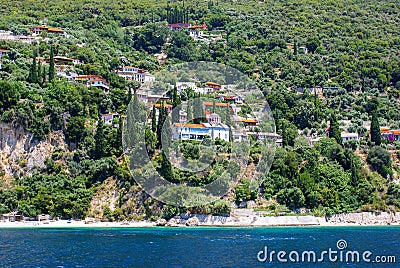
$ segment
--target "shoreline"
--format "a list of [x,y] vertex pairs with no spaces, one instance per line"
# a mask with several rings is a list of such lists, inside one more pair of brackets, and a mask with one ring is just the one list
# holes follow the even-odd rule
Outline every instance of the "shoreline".
[[157,222],[148,222],[144,221],[134,222],[96,222],[88,224],[83,221],[74,221],[61,220],[57,221],[44,222],[32,221],[8,222],[0,222],[0,229],[39,228],[58,228],[62,229],[75,228],[99,228],[103,229],[112,228],[139,228],[162,227],[170,229],[183,227],[188,228],[210,227],[221,228],[227,227],[230,228],[243,228],[252,227],[256,228],[269,227],[371,227],[396,226],[400,226],[400,223],[361,223],[339,222],[321,222],[317,224],[312,224],[308,223],[302,224],[299,223],[295,224],[257,224],[229,223],[223,224],[217,223],[213,224],[207,223],[200,223],[197,225],[189,226],[184,223],[179,223],[172,225],[157,225]]

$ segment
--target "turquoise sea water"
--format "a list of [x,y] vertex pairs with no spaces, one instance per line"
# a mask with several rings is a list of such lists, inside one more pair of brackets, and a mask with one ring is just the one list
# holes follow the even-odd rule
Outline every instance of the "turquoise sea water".
[[[142,228],[92,229],[88,228],[42,229],[35,228],[27,229],[0,229],[0,267],[277,267],[400,267],[400,226],[388,226],[386,227],[289,227],[227,228]],[[346,251],[357,251],[361,254],[366,251],[372,251],[368,259],[374,261],[376,256],[396,256],[396,263],[391,259],[391,263],[382,264],[365,262],[345,261]],[[337,251],[337,261],[331,262],[326,254],[323,262],[313,263],[307,260],[307,253],[303,262],[301,257],[304,251],[315,251],[318,259],[322,251],[330,249]],[[259,256],[262,261],[266,246],[269,257],[272,251],[285,251],[288,262],[284,263],[277,260],[276,253],[272,258],[262,262],[258,261],[257,254],[261,251]],[[288,255],[292,250],[299,253],[299,262],[290,261]],[[347,248],[339,250],[337,244],[338,240],[345,240]],[[340,262],[340,251],[344,260]],[[296,256],[293,252],[292,259],[296,260]]]

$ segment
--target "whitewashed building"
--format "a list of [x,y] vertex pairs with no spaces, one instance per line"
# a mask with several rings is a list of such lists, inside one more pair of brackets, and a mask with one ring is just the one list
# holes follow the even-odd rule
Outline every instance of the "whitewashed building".
[[358,133],[341,133],[342,143],[344,143],[350,140],[356,140],[356,142],[359,138],[359,137]]
[[129,80],[133,80],[138,82],[143,83],[155,81],[155,77],[146,70],[141,69],[137,67],[128,66],[124,66],[122,69],[117,71],[117,75],[124,78]]
[[229,127],[222,123],[214,123],[216,124],[211,123],[191,124],[178,123],[174,123],[172,127],[172,136],[173,140],[198,140],[200,141],[207,137],[209,137],[214,140],[218,138],[229,142]]

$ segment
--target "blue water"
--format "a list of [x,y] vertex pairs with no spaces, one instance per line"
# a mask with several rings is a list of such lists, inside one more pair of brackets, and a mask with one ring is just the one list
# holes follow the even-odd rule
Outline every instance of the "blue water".
[[[209,267],[353,267],[400,267],[400,227],[394,226],[381,227],[284,227],[274,228],[270,227],[258,228],[159,228],[79,229],[39,229],[35,228],[27,229],[0,229],[0,267]],[[318,252],[329,249],[338,250],[336,242],[341,239],[347,240],[347,250],[356,250],[362,253],[367,250],[373,253],[369,260],[376,256],[395,256],[397,263],[380,264],[360,262],[330,262],[327,257],[323,263],[312,263],[308,262],[298,263],[291,262],[281,263],[275,257],[271,261],[261,262],[257,261],[257,253],[267,246],[268,252],[281,250],[289,252],[294,251],[302,252],[307,250]]]

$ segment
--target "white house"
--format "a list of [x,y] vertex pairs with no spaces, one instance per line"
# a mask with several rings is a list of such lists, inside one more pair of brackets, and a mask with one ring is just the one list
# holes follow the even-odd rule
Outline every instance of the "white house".
[[110,125],[113,123],[114,118],[118,118],[121,116],[117,113],[111,113],[107,114],[102,114],[102,120],[105,124]]
[[194,83],[196,82],[178,82],[176,83],[177,91],[179,94],[181,91],[186,89],[189,88],[195,91],[197,88],[196,84]]
[[146,70],[141,69],[137,67],[127,66],[123,66],[122,70],[118,70],[117,73],[120,77],[124,77],[125,79],[132,80],[142,83],[155,81],[155,77],[152,75]]
[[358,140],[359,138],[359,137],[358,133],[341,133],[342,143],[344,143],[350,140]]
[[106,80],[102,77],[98,75],[79,75],[75,77],[73,81],[80,81],[84,82],[87,87],[96,87],[102,89],[105,94],[108,94],[110,89],[109,85]]
[[5,49],[0,49],[0,58],[3,56],[7,55],[10,51]]
[[208,136],[214,140],[217,138],[227,141],[229,141],[229,130],[228,126],[222,123],[218,123],[214,124],[210,123],[192,124],[174,123],[172,127],[172,136],[173,140],[197,140],[201,141]]
[[74,81],[75,77],[79,76],[78,75],[77,73],[73,72],[57,72],[56,75],[62,77],[66,78],[66,80],[70,82],[70,81]]

